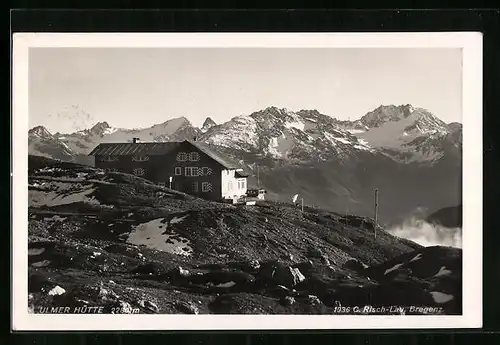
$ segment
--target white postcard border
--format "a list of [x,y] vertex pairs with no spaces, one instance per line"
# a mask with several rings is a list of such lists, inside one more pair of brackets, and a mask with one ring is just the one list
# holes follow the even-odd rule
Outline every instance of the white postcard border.
[[[12,81],[12,208],[13,215],[12,244],[12,326],[15,331],[34,330],[42,331],[59,330],[211,330],[252,329],[375,329],[478,328],[482,326],[482,34],[474,32],[443,32],[439,33],[17,33],[13,34]],[[463,316],[438,316],[310,315],[110,315],[28,314],[27,266],[28,220],[27,196],[28,118],[28,97],[29,49],[35,47],[107,47],[178,48],[182,47],[255,48],[461,48],[463,52],[463,76],[462,81],[463,99]]]

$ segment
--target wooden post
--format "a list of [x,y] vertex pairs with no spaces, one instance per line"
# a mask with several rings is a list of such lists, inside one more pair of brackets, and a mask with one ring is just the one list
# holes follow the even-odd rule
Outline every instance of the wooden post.
[[301,208],[302,214],[304,211],[304,207],[303,198],[301,198]]
[[374,205],[374,233],[376,239],[378,220],[378,188],[376,188],[374,192],[375,196]]
[[257,164],[257,186],[260,187],[260,180],[259,171],[259,167]]

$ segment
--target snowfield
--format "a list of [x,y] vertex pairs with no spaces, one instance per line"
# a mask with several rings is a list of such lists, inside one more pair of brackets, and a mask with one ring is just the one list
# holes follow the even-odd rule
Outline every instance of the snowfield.
[[41,206],[55,206],[74,203],[77,202],[83,202],[91,204],[99,204],[99,201],[94,198],[91,194],[95,192],[95,188],[92,184],[88,185],[84,185],[80,183],[69,183],[50,181],[44,184],[44,190],[29,190],[29,202],[30,206],[38,207]]
[[303,122],[297,121],[295,122],[290,122],[285,124],[285,127],[291,129],[289,128],[294,128],[303,131],[305,130],[305,124]]
[[168,224],[164,218],[160,218],[152,220],[148,222],[137,225],[128,236],[126,242],[131,244],[147,246],[147,248],[159,250],[173,254],[188,256],[192,255],[193,249],[190,245],[190,241],[171,230],[167,229],[169,224],[174,224],[182,222],[187,216],[182,217],[175,217]]

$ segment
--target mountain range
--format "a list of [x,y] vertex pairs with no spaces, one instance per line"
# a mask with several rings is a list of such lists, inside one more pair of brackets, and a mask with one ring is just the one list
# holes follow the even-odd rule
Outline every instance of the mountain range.
[[147,128],[135,129],[114,128],[106,122],[100,122],[88,129],[66,134],[58,133],[53,134],[41,125],[29,130],[29,154],[93,165],[93,158],[86,155],[101,142],[126,142],[137,136],[142,141],[174,141],[193,139],[214,145],[255,172],[249,183],[268,189],[268,198],[280,201],[290,201],[290,197],[298,193],[306,204],[341,212],[348,212],[366,216],[373,216],[373,189],[379,188],[379,219],[383,222],[397,222],[422,209],[430,213],[444,207],[461,204],[462,125],[456,122],[447,124],[427,110],[408,105],[383,105],[354,121],[342,121],[314,110],[292,111],[284,108],[270,107],[246,115],[238,116],[218,125],[208,116],[201,129],[194,126],[184,117],[174,118]]

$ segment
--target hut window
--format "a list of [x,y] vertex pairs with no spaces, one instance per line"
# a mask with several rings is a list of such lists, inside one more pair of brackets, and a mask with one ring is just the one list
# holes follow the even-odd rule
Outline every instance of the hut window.
[[199,153],[195,152],[191,152],[189,155],[189,160],[192,161],[199,161],[200,157]]
[[175,167],[174,172],[175,175],[177,176],[182,175],[182,168],[180,167]]
[[113,156],[109,155],[107,156],[102,156],[100,160],[104,162],[112,162],[117,161],[119,157],[117,156]]
[[145,170],[141,168],[137,168],[133,170],[133,174],[137,176],[143,176],[145,174]]
[[199,171],[198,167],[185,167],[185,176],[199,176]]
[[132,159],[134,161],[140,162],[144,162],[149,160],[149,156],[133,156]]
[[202,192],[212,192],[212,184],[208,182],[202,182]]
[[198,182],[193,182],[192,185],[192,191],[194,192],[198,192]]
[[207,167],[203,167],[202,170],[202,175],[205,176],[211,175],[213,172],[211,168]]
[[188,160],[188,156],[187,153],[183,152],[181,152],[177,154],[176,160],[182,162],[184,162]]

